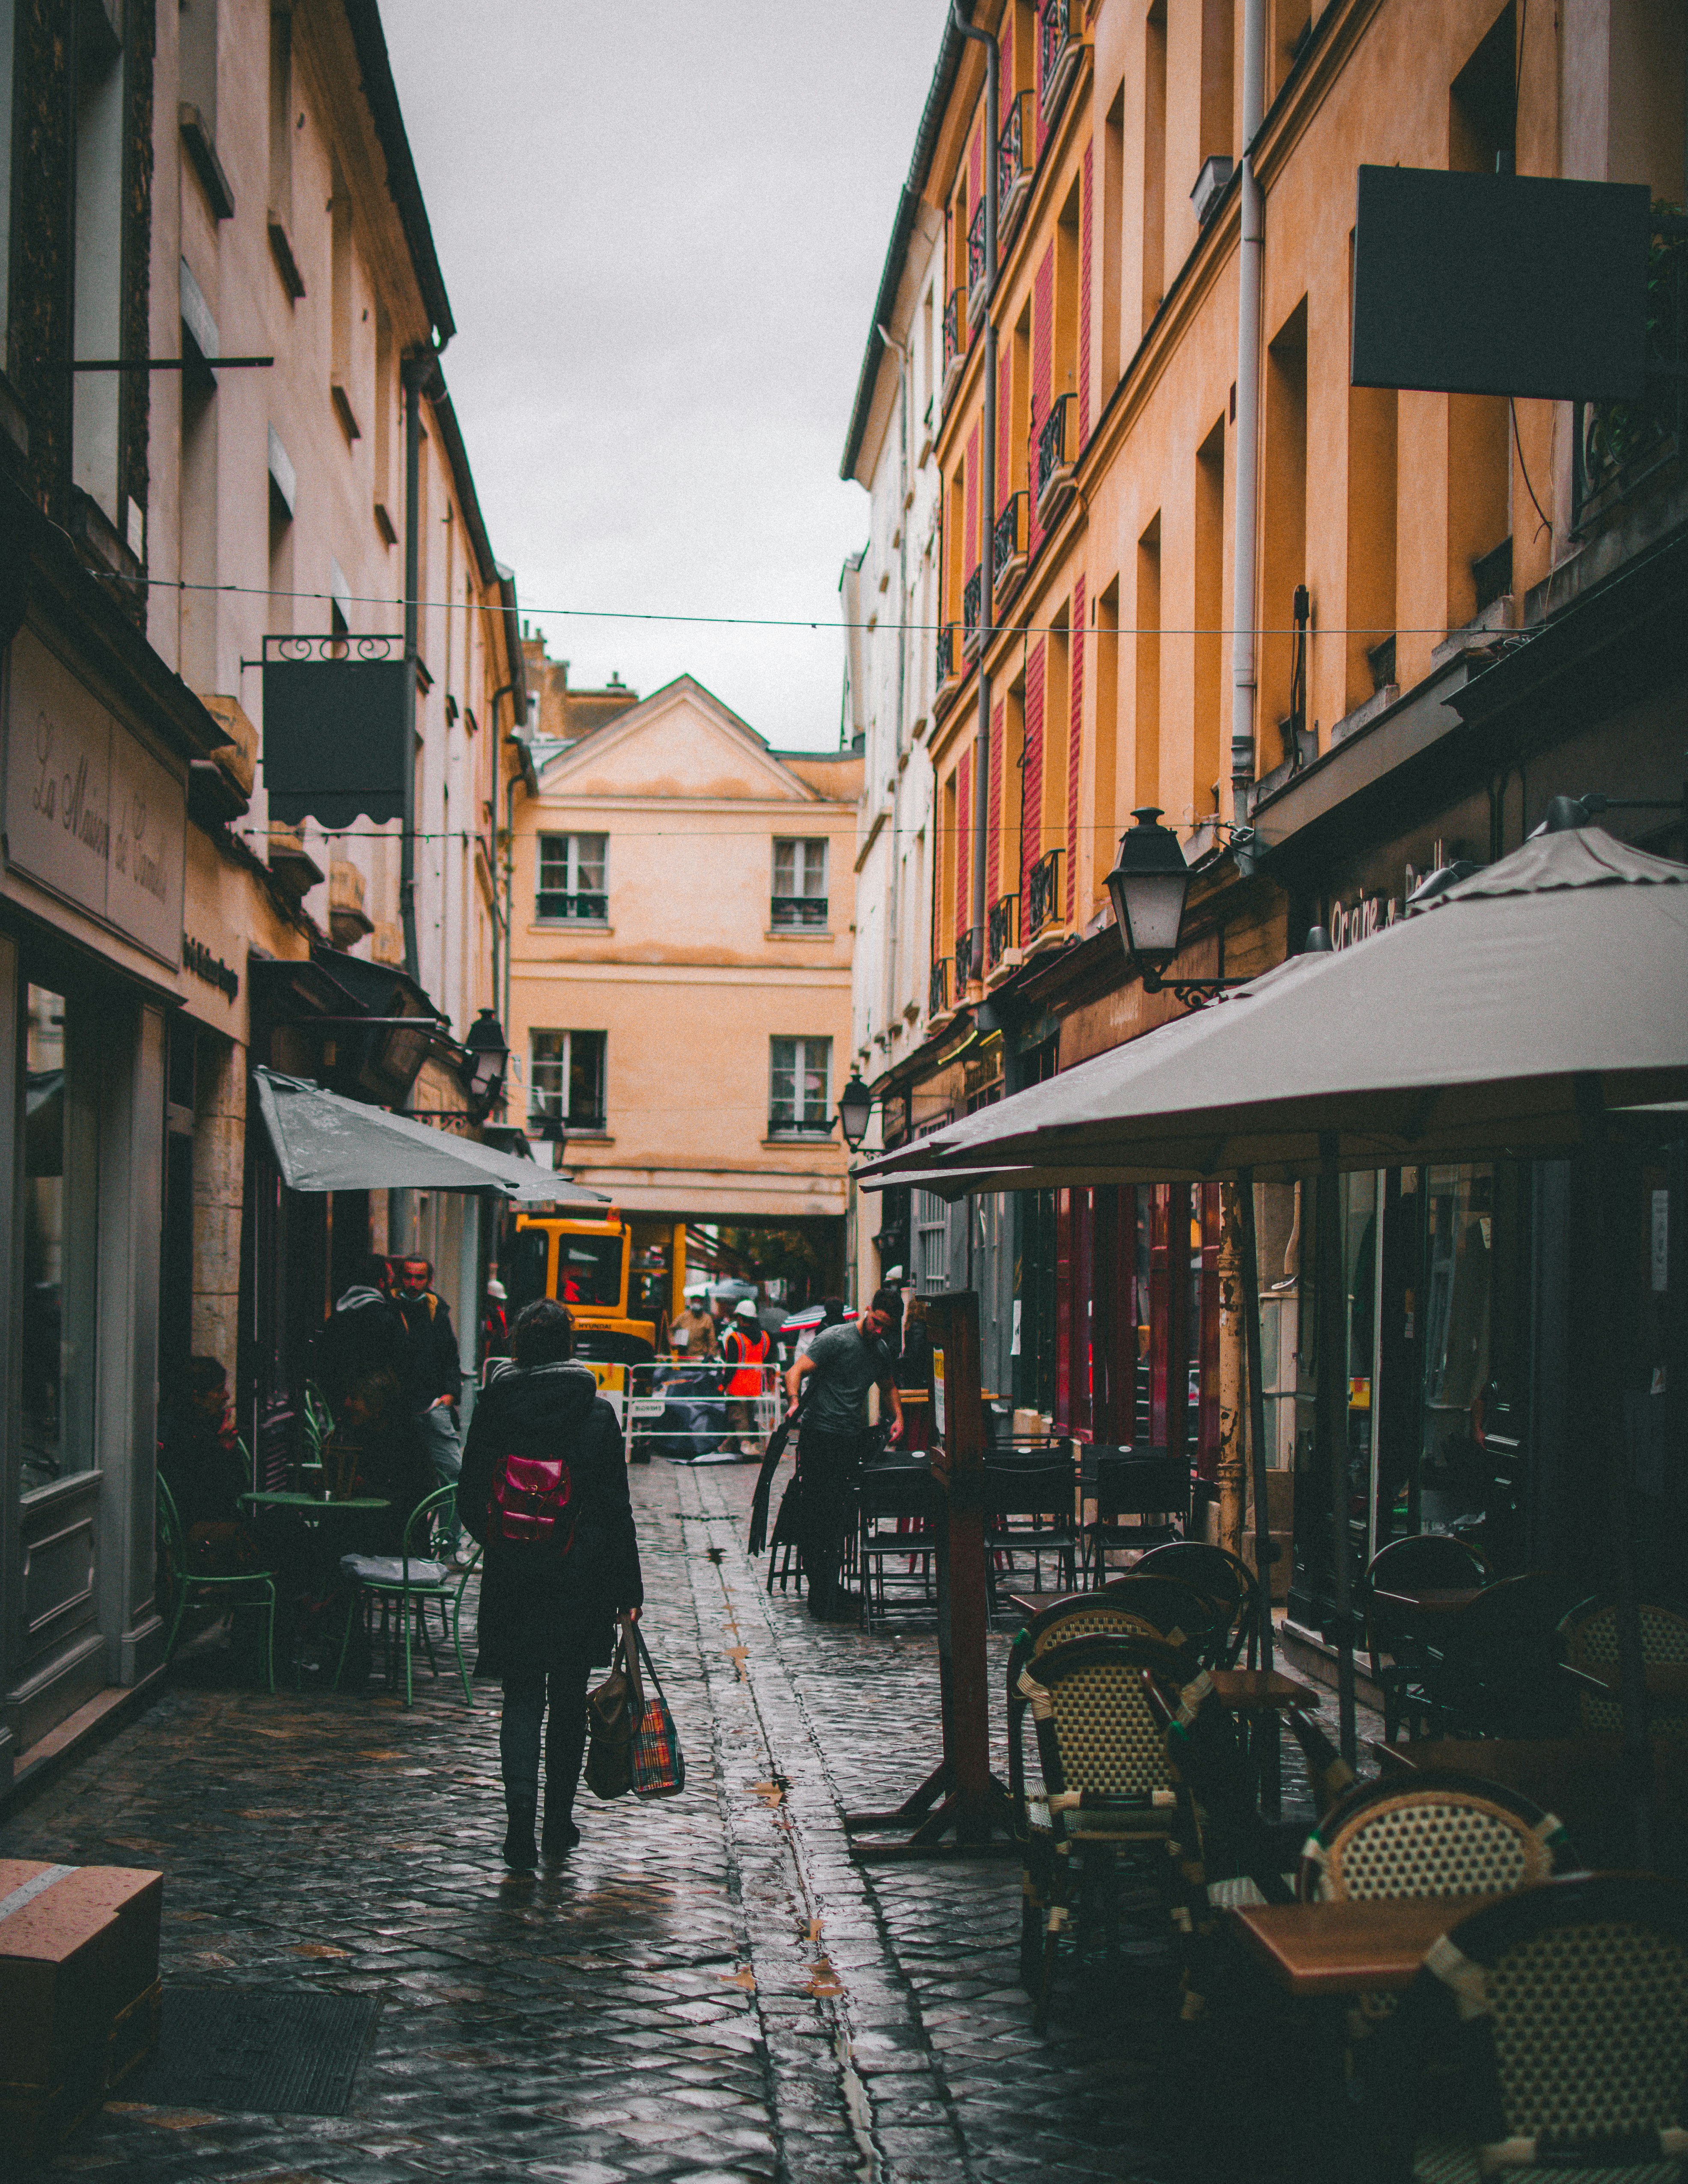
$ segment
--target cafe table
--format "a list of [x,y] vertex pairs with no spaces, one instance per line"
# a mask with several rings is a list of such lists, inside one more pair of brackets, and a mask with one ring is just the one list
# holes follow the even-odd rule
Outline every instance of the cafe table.
[[319,1517],[352,1512],[370,1513],[390,1508],[390,1499],[383,1497],[353,1497],[337,1501],[298,1490],[279,1490],[249,1491],[240,1496],[241,1502],[256,1510],[294,1510]]
[[1294,1997],[1317,1998],[1405,1989],[1411,1985],[1429,1949],[1453,1925],[1497,1899],[1492,1895],[1474,1894],[1237,1907],[1227,1914],[1246,1952],[1265,1967],[1277,1985]]
[[358,1540],[332,1535],[344,1518],[370,1518],[393,1507],[388,1497],[359,1496],[334,1501],[294,1489],[244,1492],[239,1498],[258,1520],[269,1517],[281,1532],[294,1530],[294,1541],[276,1557],[278,1608],[285,1610],[286,1647],[292,1658],[296,1685],[302,1672],[300,1652],[308,1630],[320,1624],[326,1598],[340,1591],[339,1556]]
[[1379,1588],[1373,1592],[1373,1599],[1407,1613],[1415,1613],[1432,1617],[1456,1615],[1475,1601],[1485,1588],[1478,1586],[1430,1587],[1396,1591]]

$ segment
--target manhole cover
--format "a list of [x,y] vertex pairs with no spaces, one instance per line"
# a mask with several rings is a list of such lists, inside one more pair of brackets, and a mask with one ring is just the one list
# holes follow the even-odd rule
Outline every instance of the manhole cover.
[[356,2078],[379,2005],[371,1996],[221,1988],[168,1988],[163,1997],[161,2041],[154,2054],[124,2089],[124,2098],[147,2103],[266,2114],[341,2115],[349,2110]]

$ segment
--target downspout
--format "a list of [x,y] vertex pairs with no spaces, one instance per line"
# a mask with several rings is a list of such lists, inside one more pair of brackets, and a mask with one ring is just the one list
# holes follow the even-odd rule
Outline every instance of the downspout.
[[[1267,0],[1245,0],[1240,211],[1240,219],[1234,470],[1233,706],[1231,748],[1232,821],[1240,828],[1251,824],[1250,799],[1256,776],[1256,757],[1259,400],[1263,247],[1263,205],[1251,148],[1263,118]],[[1239,855],[1238,864],[1252,866],[1245,850]]]
[[986,662],[991,638],[994,604],[994,532],[997,510],[995,469],[998,332],[993,311],[997,268],[999,85],[1000,53],[995,37],[962,20],[959,0],[952,0],[952,20],[961,36],[986,48],[985,192],[985,267],[984,392],[981,478],[981,587],[978,724],[975,740],[973,842],[970,915],[972,947],[971,986],[978,986],[982,999],[986,936],[986,866],[989,837],[989,777],[992,684]]
[[416,667],[419,657],[421,546],[419,513],[422,396],[435,376],[433,353],[420,349],[404,357],[401,375],[404,397],[405,504],[404,647],[407,687],[405,711],[409,731],[404,756],[400,890],[400,910],[405,970],[410,978],[421,983],[415,901],[416,727],[415,723]]
[[900,406],[899,636],[896,722],[896,755],[900,764],[893,791],[884,965],[882,993],[888,1061],[896,1002],[897,927],[900,907],[900,805],[906,700],[906,671],[909,639],[907,581],[909,499],[909,415],[911,352],[882,324],[877,329],[883,342],[898,356],[900,367]]
[[515,688],[512,681],[494,692],[490,702],[488,724],[494,758],[494,772],[493,806],[493,854],[492,875],[493,926],[492,990],[496,1006],[501,993],[501,934],[507,939],[508,928],[499,903],[497,856],[497,754],[498,749],[497,716],[500,700]]

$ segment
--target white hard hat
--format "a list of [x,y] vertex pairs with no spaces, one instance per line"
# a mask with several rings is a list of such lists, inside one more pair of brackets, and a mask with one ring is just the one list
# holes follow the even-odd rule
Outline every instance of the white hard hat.
[[507,1297],[507,1292],[504,1284],[496,1279],[491,1279],[487,1284],[487,1295],[499,1301],[504,1301]]
[[736,1313],[755,1321],[759,1317],[756,1306],[752,1299],[746,1297],[740,1300],[735,1307]]

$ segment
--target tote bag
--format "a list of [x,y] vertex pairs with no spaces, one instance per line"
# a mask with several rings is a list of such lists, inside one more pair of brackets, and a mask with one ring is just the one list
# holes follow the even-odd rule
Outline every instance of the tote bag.
[[632,1737],[632,1786],[635,1795],[644,1799],[678,1795],[686,1786],[683,1756],[675,1724],[638,1624],[631,1626],[636,1651],[634,1690],[642,1692],[642,1703],[636,1708],[636,1724]]

